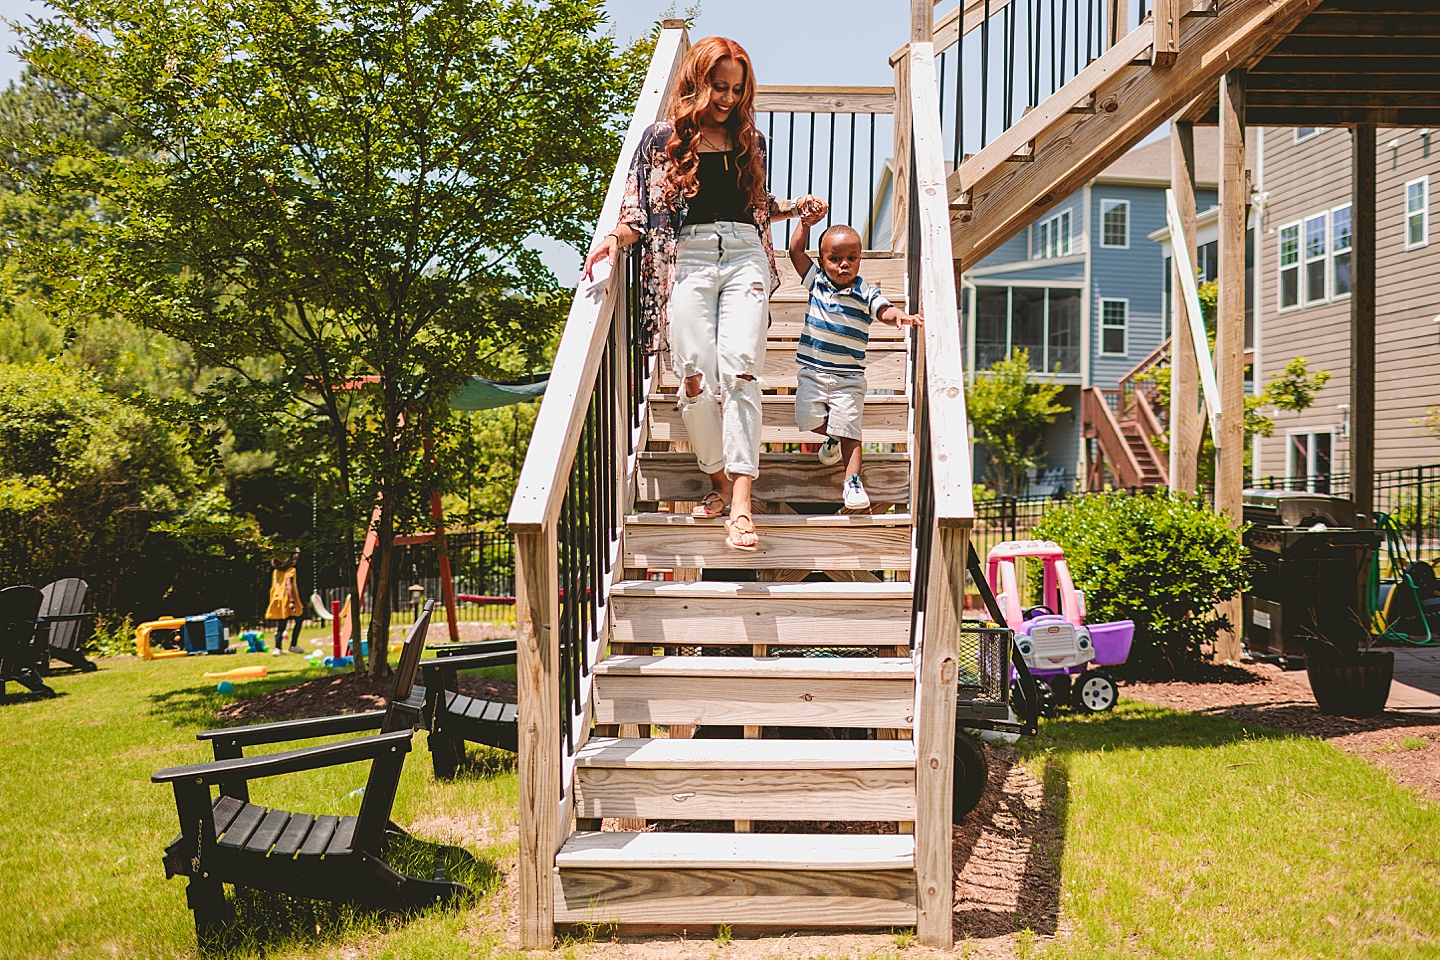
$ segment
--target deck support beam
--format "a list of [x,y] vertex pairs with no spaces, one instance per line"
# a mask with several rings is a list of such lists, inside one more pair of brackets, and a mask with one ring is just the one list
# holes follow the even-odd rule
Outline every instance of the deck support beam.
[[[1244,380],[1245,244],[1249,210],[1249,190],[1245,141],[1245,103],[1246,73],[1236,69],[1223,77],[1220,98],[1220,144],[1219,287],[1216,348],[1221,411],[1215,470],[1215,509],[1237,527],[1241,524],[1245,445],[1243,435]],[[1228,620],[1229,628],[1217,637],[1215,655],[1217,661],[1240,660],[1243,617],[1239,595],[1219,603],[1217,611]]]
[[1351,427],[1350,452],[1351,496],[1358,511],[1373,519],[1374,491],[1376,364],[1376,319],[1377,129],[1374,124],[1360,124],[1352,130],[1352,190],[1351,363],[1350,405]]
[[[1199,372],[1194,343],[1188,334],[1189,320],[1178,273],[1180,258],[1172,255],[1171,300],[1171,371],[1169,476],[1171,490],[1192,493],[1197,489],[1202,420],[1199,408]],[[1194,124],[1186,121],[1174,120],[1171,129],[1172,188],[1181,221],[1181,236],[1171,235],[1172,250],[1183,241],[1188,251],[1188,263],[1196,264],[1196,216],[1194,140]]]

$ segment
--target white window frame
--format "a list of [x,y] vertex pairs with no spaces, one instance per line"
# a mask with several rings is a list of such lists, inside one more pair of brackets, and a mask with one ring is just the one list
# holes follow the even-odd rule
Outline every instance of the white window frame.
[[[1303,301],[1303,285],[1301,276],[1303,265],[1303,221],[1298,221],[1280,226],[1277,231],[1277,298],[1278,312],[1284,313],[1301,308]],[[1288,305],[1284,303],[1284,275],[1287,270],[1294,270],[1296,274],[1296,302]],[[1286,265],[1284,261],[1284,247],[1286,230],[1295,230],[1296,258],[1293,264]]]
[[[1306,142],[1317,137],[1323,132],[1325,128],[1319,127],[1296,127],[1294,130],[1294,143],[1298,144]],[[1309,131],[1309,132],[1302,135],[1302,131]]]
[[[1298,428],[1287,431],[1285,461],[1287,488],[1296,480],[1305,480],[1305,491],[1315,492],[1315,478],[1319,476],[1316,464],[1316,446],[1314,441],[1317,436],[1328,436],[1330,443],[1330,455],[1331,469],[1328,477],[1332,484],[1335,473],[1338,431],[1332,427]],[[1310,437],[1307,445],[1305,470],[1297,472],[1294,441],[1297,436]]]
[[[1035,224],[1033,230],[1032,255],[1031,259],[1054,259],[1071,256],[1073,247],[1072,236],[1073,218],[1071,209],[1065,209]],[[1063,224],[1064,230],[1060,232]]]
[[[1335,285],[1338,274],[1335,268],[1335,262],[1338,255],[1350,253],[1351,281],[1353,288],[1354,264],[1353,241],[1353,211],[1351,202],[1334,207],[1329,212],[1329,260],[1327,289],[1330,299],[1337,300],[1349,299],[1351,291],[1337,292]],[[1344,249],[1339,249],[1335,221],[1336,214],[1341,211],[1350,211],[1350,234],[1347,245]]]
[[[1302,222],[1301,240],[1302,244],[1301,253],[1302,274],[1301,303],[1305,306],[1317,305],[1329,301],[1329,259],[1330,241],[1328,212],[1323,212],[1306,217]],[[1312,223],[1319,222],[1322,247],[1320,253],[1312,255],[1309,249],[1309,230]],[[1310,266],[1317,263],[1321,265],[1320,296],[1310,297]]]
[[[1405,212],[1403,222],[1405,250],[1413,250],[1429,245],[1429,177],[1426,175],[1407,182],[1404,186],[1403,200]],[[1421,189],[1421,203],[1418,209],[1412,209],[1410,203],[1410,189],[1417,184]],[[1411,229],[1412,219],[1419,217],[1421,238],[1418,242],[1411,242]]]
[[[1130,301],[1126,298],[1100,298],[1100,332],[1099,343],[1101,356],[1123,357],[1128,355],[1128,322]],[[1106,330],[1121,330],[1122,348],[1119,352],[1105,350],[1105,336]],[[1122,322],[1118,325],[1107,322],[1106,307],[1111,304],[1119,304],[1123,306],[1124,316]]]
[[[1118,199],[1109,199],[1101,198],[1100,244],[1102,248],[1117,249],[1130,249],[1130,201]],[[1106,217],[1108,213],[1122,208],[1124,212],[1124,238],[1122,243],[1111,243],[1107,239]]]

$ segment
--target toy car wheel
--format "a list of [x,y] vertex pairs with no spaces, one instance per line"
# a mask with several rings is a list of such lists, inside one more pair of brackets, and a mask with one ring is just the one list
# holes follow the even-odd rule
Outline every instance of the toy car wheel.
[[957,824],[978,805],[988,784],[989,765],[984,748],[976,739],[957,730],[953,752],[955,765],[952,795],[952,821]]
[[1114,680],[1105,672],[1096,670],[1083,673],[1073,687],[1073,704],[1077,710],[1089,713],[1099,713],[1113,708],[1118,700],[1118,688]]

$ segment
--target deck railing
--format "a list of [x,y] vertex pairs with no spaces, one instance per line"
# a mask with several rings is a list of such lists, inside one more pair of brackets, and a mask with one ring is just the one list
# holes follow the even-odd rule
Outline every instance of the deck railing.
[[[552,947],[554,907],[552,874],[556,854],[568,833],[573,811],[571,780],[575,755],[590,734],[591,670],[609,641],[609,586],[620,577],[624,517],[631,505],[629,480],[640,448],[651,365],[643,351],[635,302],[635,270],[628,255],[612,269],[599,265],[596,279],[578,285],[511,506],[509,525],[516,538],[520,808],[519,878],[522,946]],[[683,21],[665,21],[597,223],[606,229],[617,221],[629,161],[645,128],[664,114],[678,69],[689,44]]]
[[912,306],[918,302],[926,319],[922,335],[915,338],[912,371],[912,480],[914,621],[913,626],[916,690],[917,817],[915,821],[919,940],[931,946],[952,945],[951,799],[960,629],[969,536],[975,520],[954,263],[952,257],[937,79],[931,43],[914,43],[907,53],[909,146],[909,240],[906,247]]

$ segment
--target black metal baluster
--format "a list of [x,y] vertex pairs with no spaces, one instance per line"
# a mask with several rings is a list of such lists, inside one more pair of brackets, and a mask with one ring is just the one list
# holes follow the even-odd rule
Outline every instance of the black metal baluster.
[[850,116],[849,149],[849,162],[847,178],[848,189],[847,202],[848,211],[847,216],[848,222],[854,224],[855,171],[857,114],[852,112]]
[[962,33],[956,44],[955,96],[956,117],[952,153],[952,164],[957,170],[962,161],[965,107],[963,96],[963,83],[965,38]]
[[870,198],[868,202],[871,213],[867,218],[869,236],[867,238],[866,247],[873,247],[874,231],[875,226],[873,214],[876,208],[874,201],[875,179],[875,166],[876,152],[875,148],[876,134],[876,114],[872,113],[869,116],[870,138],[869,163],[869,177],[867,189],[867,194]]
[[[794,198],[793,175],[793,164],[795,145],[795,114],[792,110],[789,115],[789,141],[787,145],[786,172],[786,198]],[[792,220],[788,219],[785,222],[785,242],[788,248],[792,226]]]
[[981,92],[980,115],[980,150],[988,143],[987,129],[988,123],[989,101],[988,91],[989,83],[989,68],[990,0],[984,0],[983,11],[984,18],[981,25]]
[[836,114],[832,112],[829,116],[829,130],[830,134],[827,165],[827,190],[824,199],[830,206],[825,222],[827,228],[834,223],[834,166],[835,148]]

